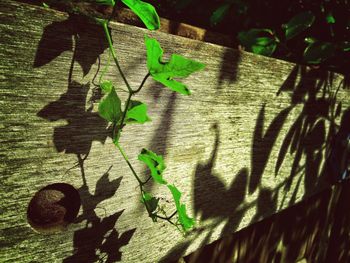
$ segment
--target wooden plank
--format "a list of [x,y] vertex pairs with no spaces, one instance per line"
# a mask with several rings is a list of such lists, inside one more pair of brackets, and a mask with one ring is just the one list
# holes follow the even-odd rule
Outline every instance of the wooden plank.
[[[144,125],[132,125],[125,127],[121,142],[139,174],[146,175],[146,168],[137,161],[137,156],[143,147],[164,155],[167,166],[165,177],[183,191],[183,201],[187,203],[198,222],[196,230],[185,238],[171,226],[162,222],[153,224],[140,203],[136,182],[108,135],[107,124],[97,116],[97,90],[92,83],[98,68],[98,56],[102,67],[106,64],[108,54],[102,31],[96,26],[88,25],[79,18],[70,18],[64,13],[5,0],[0,3],[1,86],[0,90],[1,212],[1,249],[0,258],[4,262],[94,262],[98,260],[132,262],[169,262],[225,235],[239,230],[306,198],[326,185],[324,169],[325,149],[329,147],[331,102],[337,107],[342,103],[341,112],[349,109],[349,92],[340,88],[335,102],[329,99],[336,93],[341,76],[206,43],[117,23],[111,23],[114,44],[126,75],[133,87],[137,87],[146,73],[144,34],[157,37],[167,56],[174,52],[205,63],[207,68],[185,80],[192,91],[192,96],[181,96],[150,80],[136,99],[147,103],[152,121]],[[27,221],[27,205],[38,190],[52,183],[69,183],[78,189],[82,204],[77,220],[64,232],[49,236],[33,232]],[[167,206],[172,206],[170,192],[151,184],[150,190],[162,198]],[[106,75],[120,88],[125,87],[113,68]],[[337,116],[332,122],[339,124],[342,116]],[[86,160],[77,165],[78,160],[87,154]],[[120,97],[127,95],[118,89]]]

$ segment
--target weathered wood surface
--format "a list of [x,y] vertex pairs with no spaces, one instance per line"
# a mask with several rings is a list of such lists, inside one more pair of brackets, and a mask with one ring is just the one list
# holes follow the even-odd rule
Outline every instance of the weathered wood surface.
[[[137,185],[127,166],[111,142],[107,125],[96,113],[96,90],[92,82],[98,69],[98,57],[102,58],[100,67],[106,64],[108,54],[102,31],[96,26],[86,24],[63,13],[4,0],[0,4],[1,85],[0,89],[1,215],[1,247],[0,258],[2,262],[96,262],[99,258],[108,262],[168,262],[277,212],[311,195],[327,185],[324,170],[325,148],[329,146],[329,133],[331,110],[329,97],[335,94],[341,77],[333,74],[312,70],[289,63],[250,54],[214,45],[157,32],[150,33],[146,30],[118,23],[111,24],[115,47],[123,68],[133,87],[137,87],[147,71],[145,63],[144,33],[156,37],[164,48],[166,54],[177,53],[206,63],[206,69],[184,80],[192,91],[192,96],[181,96],[149,80],[137,99],[147,103],[152,122],[142,125],[125,126],[121,142],[138,172],[146,176],[146,168],[137,161],[137,155],[143,147],[164,155],[167,166],[165,177],[183,191],[183,198],[198,221],[197,230],[185,238],[170,225],[163,223],[153,224],[140,203]],[[59,182],[70,183],[78,189],[82,200],[82,207],[76,223],[70,225],[66,232],[49,236],[35,233],[27,223],[26,212],[29,201],[38,190],[49,184]],[[349,91],[339,89],[334,108],[349,109]],[[171,200],[170,192],[153,185],[150,189],[166,201]],[[106,76],[122,88],[123,83],[113,66]],[[88,154],[87,160],[77,166],[78,156],[83,157]],[[342,117],[338,116],[333,122],[339,124]]]

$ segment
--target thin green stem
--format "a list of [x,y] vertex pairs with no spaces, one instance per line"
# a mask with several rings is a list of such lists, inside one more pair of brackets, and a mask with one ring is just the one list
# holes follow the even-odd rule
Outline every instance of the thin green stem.
[[108,28],[108,24],[109,23],[105,22],[103,24],[104,31],[108,42],[110,53],[111,53],[115,63],[121,76],[122,76],[123,80],[127,87],[130,93],[132,93],[133,92],[120,66],[114,49],[113,46],[110,34]]
[[148,72],[141,83],[138,89],[134,91],[133,90],[133,94],[135,94],[139,92],[141,90],[149,76],[150,76],[150,73]]
[[123,157],[125,161],[126,161],[134,176],[138,182],[141,188],[141,191],[143,191],[142,188],[142,182],[138,176],[134,169],[129,161],[128,157],[127,156],[124,151],[119,144],[118,140],[117,142],[116,140],[115,144],[119,150]]
[[147,180],[142,183],[142,185],[144,185],[148,183],[148,182],[152,177],[153,176],[149,176]]

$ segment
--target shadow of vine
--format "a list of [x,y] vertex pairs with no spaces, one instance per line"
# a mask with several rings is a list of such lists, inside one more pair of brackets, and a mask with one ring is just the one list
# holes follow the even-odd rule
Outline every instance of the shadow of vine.
[[[100,117],[98,113],[92,112],[92,101],[101,98],[101,94],[94,92],[92,98],[87,98],[90,88],[90,84],[81,84],[72,80],[73,69],[75,61],[79,63],[83,70],[83,75],[87,74],[101,53],[107,48],[102,28],[90,24],[85,18],[78,16],[70,16],[67,20],[60,22],[54,22],[45,28],[37,52],[34,63],[34,67],[39,67],[48,63],[67,50],[73,50],[71,67],[68,77],[68,89],[58,100],[51,102],[38,112],[38,116],[51,122],[65,120],[68,124],[54,128],[53,135],[53,142],[57,151],[77,156],[82,178],[83,184],[78,190],[81,198],[82,206],[82,213],[76,218],[75,223],[85,222],[85,227],[74,232],[73,243],[73,255],[63,260],[63,262],[94,262],[98,261],[111,262],[120,261],[122,255],[120,248],[128,244],[136,229],[132,229],[120,234],[115,226],[123,211],[119,211],[109,215],[105,212],[105,216],[101,217],[96,214],[99,204],[115,195],[122,179],[122,177],[110,181],[109,176],[112,166],[96,181],[95,193],[90,192],[84,168],[84,162],[89,154],[94,140],[104,144],[110,133],[107,122]],[[73,36],[75,40],[75,47],[73,47]],[[86,108],[87,103],[91,105]]]

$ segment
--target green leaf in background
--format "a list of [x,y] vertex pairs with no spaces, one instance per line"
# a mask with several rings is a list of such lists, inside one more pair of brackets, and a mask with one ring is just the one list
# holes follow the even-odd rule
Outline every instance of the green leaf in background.
[[128,123],[138,123],[142,124],[146,122],[151,120],[147,115],[147,105],[138,101],[131,100],[127,111],[126,116],[125,122]]
[[184,231],[186,231],[190,229],[194,226],[194,219],[189,217],[187,214],[185,204],[182,204],[180,203],[181,193],[174,185],[168,185],[168,187],[172,194],[174,199],[178,214],[179,218],[179,220],[182,226]]
[[305,62],[309,63],[310,64],[318,64],[322,62],[328,58],[332,56],[335,50],[336,49],[334,44],[326,42],[317,41],[309,45],[305,50],[303,55]]
[[156,30],[160,28],[160,22],[159,17],[155,9],[151,4],[138,0],[122,0],[122,2],[126,5],[139,17],[149,30]]
[[216,9],[212,14],[210,18],[210,22],[211,26],[217,25],[219,23],[223,20],[230,8],[232,4],[228,3],[225,3]]
[[277,46],[277,43],[273,36],[273,32],[271,30],[267,29],[251,29],[248,31],[239,32],[238,37],[238,39],[243,46],[249,51],[252,51],[253,53],[267,56],[271,56],[275,50]]
[[315,19],[315,17],[312,12],[308,11],[306,12],[300,13],[295,16],[285,25],[284,26],[286,39],[288,40],[294,37],[308,28],[312,25]]
[[350,51],[350,42],[345,41],[341,43],[339,44],[341,45],[339,45],[342,50],[345,51]]
[[102,5],[114,6],[115,5],[115,1],[113,0],[95,0],[96,3]]
[[152,213],[155,211],[156,211],[159,201],[159,198],[157,198],[153,197],[150,193],[145,192],[142,197],[141,202],[145,204],[147,207],[149,212]]
[[326,17],[326,20],[328,24],[334,24],[335,23],[335,19],[332,13],[333,12],[329,12]]
[[103,97],[99,104],[98,109],[99,115],[106,120],[113,123],[117,123],[119,120],[121,116],[121,102],[113,86],[111,90],[104,98]]
[[158,183],[163,184],[167,184],[167,182],[163,179],[162,174],[166,167],[162,156],[158,155],[151,151],[146,149],[142,149],[141,153],[138,156],[138,160],[139,160],[145,163],[148,167],[150,169],[152,178]]
[[306,37],[304,40],[305,43],[311,44],[317,41],[315,38],[310,37]]
[[106,94],[110,92],[111,92],[112,88],[113,90],[113,85],[111,81],[103,81],[100,85],[100,87],[104,94]]
[[147,66],[152,77],[155,80],[175,91],[185,95],[189,95],[190,93],[189,89],[183,84],[173,79],[175,77],[187,77],[194,72],[202,69],[206,66],[203,64],[186,58],[179,55],[173,54],[168,62],[163,62],[162,59],[163,51],[160,46],[157,40],[149,37],[145,36],[145,43],[147,51]]

